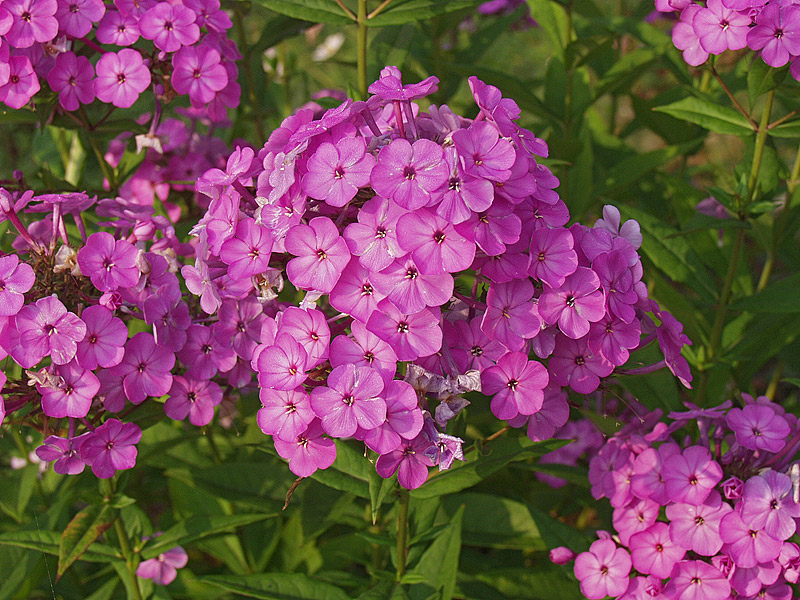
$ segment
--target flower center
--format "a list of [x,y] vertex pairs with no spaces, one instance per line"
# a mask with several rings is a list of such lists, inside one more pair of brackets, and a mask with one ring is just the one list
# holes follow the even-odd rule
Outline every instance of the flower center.
[[438,244],[442,244],[446,237],[444,233],[440,231],[436,231],[433,237],[434,241]]
[[417,278],[418,274],[417,268],[411,267],[409,268],[408,268],[406,272],[405,277],[407,279],[413,280]]
[[415,169],[411,166],[406,166],[403,171],[403,176],[405,179],[413,181],[415,179],[416,175]]
[[583,366],[585,363],[585,358],[581,355],[575,357],[575,364],[579,366]]
[[569,295],[566,299],[566,306],[571,308],[575,306],[575,302],[576,300],[574,296],[573,295]]
[[321,261],[327,259],[327,253],[322,249],[318,249],[317,252],[318,259]]
[[126,75],[123,73],[119,73],[117,76],[117,78],[118,84],[122,85],[123,84],[126,82]]
[[397,326],[397,332],[405,334],[409,331],[409,327],[408,323],[404,322],[400,322]]
[[367,296],[372,296],[374,292],[373,287],[367,282],[362,285],[361,291],[361,295],[362,297]]
[[348,406],[352,406],[354,402],[354,398],[352,394],[342,398],[343,403]]
[[514,392],[519,383],[519,381],[515,379],[508,380],[507,387]]
[[375,234],[375,238],[380,239],[382,239],[386,237],[387,233],[385,228],[383,227],[378,227]]
[[471,348],[470,352],[471,352],[472,356],[478,357],[482,355],[483,353],[483,349],[479,346],[476,345]]
[[345,172],[342,166],[338,166],[334,171],[334,178],[338,180],[343,178],[345,174]]

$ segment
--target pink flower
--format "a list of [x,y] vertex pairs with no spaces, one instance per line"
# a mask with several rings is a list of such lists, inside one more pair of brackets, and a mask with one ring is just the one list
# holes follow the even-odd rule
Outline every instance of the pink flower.
[[108,10],[100,22],[97,27],[96,35],[98,42],[105,44],[112,44],[118,46],[129,46],[139,40],[138,20],[130,15],[126,15],[119,11],[115,10]]
[[692,24],[695,15],[704,8],[696,4],[690,4],[682,11],[680,22],[676,24],[673,29],[672,36],[673,42],[678,49],[682,51],[684,60],[691,66],[698,66],[704,63],[708,59],[709,53],[702,46],[699,38]]
[[368,366],[378,371],[382,376],[385,383],[392,381],[396,371],[397,356],[391,346],[366,328],[366,324],[356,321],[351,324],[351,330],[353,338],[343,335],[335,336],[330,349],[330,361],[332,367],[349,364],[357,366]]
[[770,406],[757,404],[749,404],[742,409],[734,408],[729,411],[726,417],[727,424],[734,431],[737,442],[746,448],[753,450],[764,450],[768,452],[777,452],[784,447],[786,437],[790,434],[790,429],[784,418],[776,413]]
[[150,579],[158,585],[168,585],[177,577],[177,569],[182,568],[188,563],[188,555],[182,547],[177,546],[160,554],[157,557],[142,561],[137,568],[136,575],[145,579]]
[[54,296],[37,299],[35,305],[24,306],[16,316],[16,329],[19,335],[20,351],[24,357],[17,358],[16,352],[12,350],[11,354],[24,368],[30,368],[48,354],[55,365],[62,365],[71,361],[76,354],[78,342],[84,338],[86,331],[86,324],[73,313],[67,311],[63,304]]
[[467,269],[472,264],[475,254],[475,244],[461,236],[452,225],[434,213],[422,209],[402,216],[397,224],[399,246],[405,251],[410,253],[423,275],[433,275],[445,272],[453,273]]
[[486,121],[474,123],[467,129],[459,129],[452,134],[452,138],[459,156],[463,163],[465,172],[472,176],[495,181],[505,181],[511,176],[511,168],[517,158],[514,148],[508,140],[501,139],[497,128]]
[[398,138],[382,148],[378,156],[377,166],[373,170],[371,177],[372,186],[379,195],[393,200],[400,206],[409,210],[414,210],[433,203],[440,198],[444,190],[440,190],[448,180],[449,173],[441,146],[427,139],[420,139],[414,142],[413,147],[407,140]]
[[560,334],[556,339],[556,344],[548,365],[548,369],[555,382],[563,386],[568,385],[575,391],[584,395],[596,390],[600,383],[600,378],[610,375],[615,366],[601,355],[591,351],[585,338],[576,341]]
[[277,337],[275,344],[264,348],[257,356],[257,367],[259,384],[263,387],[289,391],[299,387],[305,381],[308,358],[306,351],[290,334],[282,334]]
[[343,235],[346,240],[351,253],[359,258],[361,265],[370,271],[377,272],[389,266],[397,258],[404,256],[405,252],[400,248],[397,238],[397,221],[406,211],[398,206],[395,202],[376,196],[365,203],[357,215],[358,223],[352,223],[345,228]]
[[15,254],[0,257],[0,317],[13,316],[17,314],[24,305],[24,294],[31,289],[35,281],[35,275],[30,265],[19,262],[19,257]]
[[327,323],[325,314],[315,309],[303,309],[295,307],[288,307],[280,315],[278,335],[285,333],[291,335],[296,341],[302,345],[308,356],[307,370],[313,368],[328,358],[330,341],[330,330]]
[[271,232],[267,227],[258,224],[251,219],[243,219],[237,224],[235,236],[229,239],[222,244],[220,251],[220,258],[230,266],[228,273],[232,279],[237,280],[251,277],[266,271],[269,263],[274,239]]
[[56,37],[58,31],[59,23],[55,16],[57,9],[57,0],[9,0],[3,3],[3,8],[9,11],[14,16],[14,21],[10,29],[5,35],[6,39],[16,48],[28,48],[36,42],[41,43],[48,42]]
[[576,271],[578,264],[577,253],[573,250],[574,242],[572,235],[569,230],[561,229],[540,228],[534,231],[530,247],[530,262],[528,268],[528,275],[545,283],[550,287],[555,289],[563,285],[565,278]]
[[729,582],[717,568],[702,561],[692,561],[688,560],[677,563],[664,590],[664,596],[673,600],[726,600],[729,596],[731,589]]
[[407,256],[397,260],[380,272],[371,276],[377,290],[401,311],[409,313],[415,313],[422,310],[427,306],[436,307],[445,304],[452,296],[454,283],[453,278],[449,273],[423,274],[413,257]]
[[148,88],[151,82],[151,75],[140,54],[137,50],[125,48],[116,53],[110,52],[103,54],[96,66],[97,78],[95,82],[95,92],[98,99],[104,102],[113,104],[120,108],[129,108],[135,103],[141,93]]
[[123,383],[125,394],[130,401],[135,404],[141,404],[148,396],[157,397],[165,395],[170,389],[172,382],[171,370],[175,363],[175,354],[161,346],[157,345],[152,335],[144,332],[139,332],[128,341],[125,348],[125,355],[122,362],[109,371],[115,376],[124,378]]
[[482,393],[493,396],[491,402],[491,410],[498,419],[505,420],[512,419],[520,414],[529,415],[537,412],[542,406],[544,397],[543,390],[548,383],[549,378],[547,370],[541,363],[527,360],[527,355],[520,352],[509,352],[499,359],[496,366],[486,369],[481,375]]
[[54,418],[62,418],[66,417],[79,418],[85,417],[88,413],[94,398],[100,387],[100,382],[92,372],[82,368],[72,361],[71,363],[57,367],[56,372],[59,383],[54,387],[37,384],[37,390],[42,394],[42,409],[45,414]]
[[431,442],[421,433],[412,440],[402,442],[400,446],[391,452],[379,456],[376,462],[376,472],[385,479],[390,477],[397,471],[399,484],[407,489],[415,489],[424,484],[428,476],[428,468],[434,465],[434,461],[425,454],[425,450],[431,446]]
[[95,89],[94,84],[95,70],[88,58],[81,56],[76,56],[72,51],[57,54],[52,70],[47,75],[48,82],[52,90],[59,93],[59,102],[64,109],[70,111],[77,110],[81,104],[89,104],[95,100]]
[[172,5],[167,2],[159,2],[143,14],[139,20],[139,29],[143,38],[153,40],[156,47],[165,52],[175,52],[183,46],[188,46],[195,43],[200,37],[199,27],[195,24],[196,16],[192,10],[181,4]]
[[80,446],[80,454],[83,461],[92,467],[92,471],[97,478],[107,479],[113,476],[116,471],[129,469],[135,466],[137,454],[136,444],[141,440],[142,433],[140,428],[132,423],[123,423],[116,419],[109,419],[90,434]]
[[689,504],[698,505],[702,504],[714,488],[722,480],[722,470],[719,464],[713,460],[708,449],[702,446],[690,446],[684,450],[680,456],[676,455],[667,460],[662,467],[662,476],[665,481],[666,492],[673,502],[684,502]]
[[800,517],[800,505],[794,502],[792,495],[793,488],[791,479],[785,474],[770,470],[758,476],[749,478],[744,485],[741,513],[742,520],[755,529],[763,529],[769,535],[781,541],[788,539],[795,532],[796,526],[795,519]]
[[634,567],[640,572],[646,574],[651,574],[663,579],[669,577],[674,565],[684,557],[686,550],[675,544],[670,537],[669,526],[665,523],[660,522],[654,524],[645,531],[634,534],[630,539],[631,556]]
[[323,429],[319,420],[315,419],[306,430],[290,441],[285,441],[277,437],[273,438],[277,453],[283,458],[289,461],[289,469],[299,477],[307,477],[313,474],[317,469],[326,469],[332,465],[336,457],[336,447],[333,440],[323,437]]
[[285,242],[286,250],[297,257],[287,263],[287,275],[292,283],[300,288],[328,293],[333,289],[350,259],[350,253],[344,239],[340,237],[335,224],[328,217],[316,217],[310,221],[308,225],[300,224],[291,228],[287,234]]
[[631,567],[631,558],[627,551],[617,547],[615,543],[608,539],[601,539],[592,543],[588,552],[581,553],[575,558],[574,572],[580,583],[581,592],[590,600],[599,600],[608,596],[619,596],[627,589],[629,582],[629,575]]
[[321,420],[323,428],[332,437],[350,437],[360,428],[366,430],[374,429],[386,420],[386,403],[380,395],[384,386],[379,373],[369,367],[356,367],[352,365],[343,365],[333,369],[327,379],[327,385],[314,388],[311,395],[311,404],[314,411]]
[[32,63],[27,56],[14,55],[8,59],[9,74],[6,82],[0,86],[0,101],[4,102],[9,108],[19,109],[28,103],[33,96],[40,90],[40,85]]
[[372,282],[373,274],[362,266],[357,257],[352,257],[329,296],[330,305],[337,310],[350,315],[365,324],[378,304],[385,296],[375,288]]
[[439,79],[434,76],[429,77],[421,82],[414,84],[408,84],[403,86],[401,77],[402,77],[400,70],[394,66],[386,66],[381,70],[379,79],[371,84],[368,89],[369,93],[377,95],[383,100],[396,101],[412,100],[422,98],[437,91]]
[[85,308],[80,316],[86,325],[87,329],[84,339],[78,343],[76,356],[79,364],[85,369],[94,370],[99,366],[109,368],[117,365],[121,362],[124,355],[124,345],[128,338],[128,329],[120,319],[116,318],[110,310],[100,305],[96,305]]
[[[221,320],[211,328],[198,324],[191,325],[187,331],[187,341],[177,354],[178,359],[187,367],[187,374],[200,379],[210,379],[218,372],[227,372],[236,365],[236,353],[230,345],[230,337],[227,344],[219,338],[217,326],[222,324]],[[236,322],[228,325],[236,328]]]
[[518,351],[523,349],[525,340],[535,337],[541,329],[541,321],[536,305],[531,302],[534,291],[532,283],[526,279],[518,279],[507,283],[495,283],[490,286],[486,297],[487,308],[481,323],[481,329],[490,339],[498,341],[512,351]]
[[85,465],[84,461],[80,458],[80,446],[85,439],[91,434],[87,433],[80,436],[70,439],[61,438],[56,436],[50,436],[44,440],[43,444],[36,449],[36,455],[42,460],[46,462],[55,462],[53,466],[55,472],[60,474],[73,475],[83,472]]
[[395,352],[399,360],[410,361],[422,356],[428,356],[438,351],[441,347],[443,335],[439,326],[440,316],[433,309],[425,308],[419,312],[410,314],[400,312],[389,300],[383,300],[378,304],[378,309],[373,312],[367,324],[367,329],[389,344]]
[[58,0],[58,8],[55,15],[59,22],[61,31],[73,37],[78,38],[85,36],[91,31],[93,24],[99,21],[103,16],[105,12],[105,6],[101,0]]
[[670,523],[670,534],[673,541],[688,551],[693,551],[704,556],[712,556],[719,552],[723,544],[720,534],[720,521],[732,510],[729,504],[722,501],[720,495],[715,491],[700,505],[680,503],[667,504],[666,513]]
[[271,389],[262,387],[259,392],[262,407],[257,414],[257,422],[263,433],[274,436],[282,440],[290,442],[303,432],[316,417],[311,405],[310,396],[300,388],[288,391]]
[[173,70],[171,82],[176,92],[183,94],[188,94],[193,105],[200,107],[211,101],[228,83],[228,77],[226,69],[221,63],[220,55],[215,49],[202,45],[197,47],[185,46],[179,49],[172,57]]
[[761,50],[761,55],[765,63],[773,67],[779,68],[786,64],[792,56],[800,55],[800,7],[791,4],[782,6],[777,4],[768,4],[758,14],[756,18],[757,25],[748,30],[746,40],[748,46],[754,50]]
[[751,20],[749,16],[730,9],[723,5],[721,0],[708,0],[707,7],[697,12],[693,18],[692,25],[704,50],[712,54],[720,54],[726,50],[738,50],[747,46],[748,33]]
[[379,454],[385,454],[394,450],[405,440],[410,440],[416,437],[422,429],[423,423],[423,416],[418,404],[418,400],[416,392],[411,385],[403,381],[392,380],[385,386],[383,394],[386,405],[386,420],[379,426],[367,431],[359,431],[359,438],[363,437],[365,444]]
[[124,240],[115,240],[113,236],[106,232],[97,232],[90,235],[84,247],[79,250],[77,260],[83,274],[89,274],[92,282],[99,291],[111,291],[122,288],[135,286],[139,282],[140,272],[136,264],[137,250],[131,243]]
[[191,424],[199,427],[209,424],[213,418],[215,406],[219,405],[222,400],[222,390],[218,384],[212,381],[200,379],[187,375],[186,377],[180,376],[175,376],[164,407],[164,411],[168,417],[179,421],[183,420],[188,416]]
[[366,152],[366,146],[363,137],[347,138],[338,139],[335,145],[325,141],[308,160],[308,171],[302,179],[303,191],[310,196],[324,201],[333,207],[342,207],[354,198],[360,188],[368,185],[370,181],[370,174],[376,163],[375,157]]
[[600,287],[600,281],[596,273],[587,267],[578,267],[574,273],[568,276],[559,288],[546,287],[539,301],[539,312],[544,320],[549,324],[557,323],[562,332],[571,338],[578,339],[589,333],[590,323],[598,321],[605,315],[605,302],[604,295]]

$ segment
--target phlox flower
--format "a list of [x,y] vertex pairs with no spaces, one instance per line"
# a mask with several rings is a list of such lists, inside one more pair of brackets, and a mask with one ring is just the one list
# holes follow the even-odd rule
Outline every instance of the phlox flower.
[[294,285],[302,289],[313,290],[328,294],[333,289],[350,259],[350,253],[344,239],[340,237],[335,224],[328,217],[315,217],[307,224],[298,224],[291,228],[286,236],[285,245],[287,251],[296,256],[287,263],[287,276]]
[[16,55],[10,57],[7,62],[9,70],[8,78],[0,87],[0,101],[4,102],[9,108],[19,109],[28,103],[33,96],[40,90],[40,84],[33,65],[27,56]]
[[145,579],[150,579],[158,585],[169,585],[177,577],[177,569],[183,568],[188,563],[188,555],[182,547],[178,546],[159,554],[157,557],[142,561],[137,568],[136,573],[137,576]]
[[693,26],[693,21],[696,14],[701,11],[703,7],[698,4],[690,4],[682,11],[680,21],[673,29],[672,36],[674,45],[682,52],[684,60],[691,66],[698,66],[704,63],[709,57],[709,52],[706,51],[701,44],[700,39]]
[[423,424],[423,416],[418,404],[417,394],[411,385],[404,381],[396,380],[391,380],[385,387],[382,395],[386,404],[386,420],[377,427],[365,431],[360,429],[358,437],[362,438],[366,445],[379,454],[385,454],[395,449],[405,440],[414,439],[421,431]]
[[41,446],[37,447],[36,454],[40,459],[46,462],[54,462],[53,468],[56,473],[67,475],[74,475],[83,472],[85,465],[84,461],[80,458],[80,446],[91,433],[87,433],[80,436],[69,439],[51,435],[46,438]]
[[140,272],[136,264],[137,250],[131,243],[124,240],[115,240],[111,234],[102,231],[91,234],[84,247],[79,250],[77,260],[82,272],[89,275],[94,286],[101,291],[112,291],[119,288],[131,287],[137,284],[139,280]]
[[198,379],[187,374],[187,377],[175,375],[164,406],[165,415],[180,422],[188,416],[191,424],[199,427],[209,424],[213,418],[215,406],[219,405],[222,400],[222,390],[217,383],[203,379]]
[[706,7],[697,12],[693,18],[692,25],[700,41],[702,48],[711,54],[720,54],[726,50],[738,50],[746,47],[749,28],[751,21],[749,16],[727,8],[720,0],[708,0]]
[[494,193],[492,182],[466,173],[455,152],[454,147],[445,148],[445,157],[451,173],[441,200],[435,209],[438,215],[449,222],[457,224],[469,219],[473,213],[485,211],[491,206],[494,199]]
[[782,542],[772,537],[763,530],[743,521],[739,510],[735,510],[728,513],[720,522],[720,536],[723,542],[727,544],[728,551],[738,567],[750,568],[777,558],[782,547]]
[[636,497],[652,499],[660,505],[665,506],[670,502],[666,490],[666,482],[662,476],[662,469],[665,462],[672,456],[680,453],[680,447],[674,443],[663,443],[657,448],[645,448],[636,458],[633,465],[634,471],[631,481],[631,491]]
[[196,16],[192,10],[181,4],[173,5],[167,2],[159,2],[143,14],[139,20],[139,29],[142,37],[153,41],[154,45],[165,52],[175,52],[183,46],[188,46],[195,43],[199,38],[200,34],[199,29],[195,22]]
[[146,323],[154,326],[155,339],[157,344],[173,352],[181,351],[187,340],[187,331],[191,324],[191,319],[188,306],[181,298],[180,291],[176,286],[166,286],[157,294],[153,294],[144,301],[143,310]]
[[352,364],[335,367],[327,377],[327,385],[314,388],[311,394],[311,405],[315,413],[321,420],[323,428],[332,437],[349,437],[356,433],[358,428],[369,430],[381,425],[386,420],[386,402],[380,395],[384,386],[383,381],[378,372],[368,367],[356,367]]
[[699,505],[703,503],[714,488],[722,480],[722,470],[720,466],[712,457],[708,449],[703,446],[691,446],[684,449],[681,455],[672,456],[662,465],[662,476],[665,481],[666,492],[673,502],[684,502],[690,504]]
[[589,346],[592,351],[600,354],[615,365],[620,366],[625,364],[629,357],[629,350],[636,348],[640,344],[641,330],[638,320],[627,323],[615,316],[606,314],[600,321],[591,324],[589,334]]
[[289,333],[277,336],[274,344],[265,348],[257,355],[257,368],[259,384],[263,387],[289,391],[299,387],[305,381],[308,361],[308,356],[303,347]]
[[465,373],[469,370],[473,369],[481,371],[486,368],[491,366],[506,352],[506,348],[499,341],[491,340],[481,329],[481,317],[476,317],[469,321],[460,320],[453,323],[445,321],[444,326],[445,338],[457,367],[461,373]]
[[29,264],[19,262],[19,258],[15,253],[5,256],[0,256],[0,317],[15,316],[24,305],[24,294],[31,289],[35,281],[35,276],[32,268]]
[[349,364],[357,366],[368,366],[378,371],[383,378],[385,383],[392,381],[396,371],[397,357],[392,346],[367,329],[366,324],[356,321],[351,324],[352,339],[345,335],[336,336],[331,343],[330,354],[330,362],[332,367]]
[[228,83],[228,77],[226,69],[221,63],[221,58],[218,52],[209,46],[201,45],[196,47],[192,46],[181,47],[172,57],[173,71],[171,78],[171,82],[176,92],[183,94],[188,94],[192,105],[200,107],[211,101]]
[[722,501],[718,492],[714,491],[700,504],[674,503],[667,505],[666,512],[669,521],[671,539],[677,544],[688,551],[692,551],[704,556],[712,556],[719,552],[723,544],[720,534],[720,521],[732,510],[729,504]]
[[349,315],[365,324],[378,304],[385,296],[375,288],[372,282],[373,274],[361,265],[358,258],[354,256],[351,259],[329,296],[329,301],[332,307],[341,312]]
[[434,465],[433,460],[424,452],[432,443],[421,433],[412,440],[403,441],[399,447],[386,454],[379,456],[376,462],[376,471],[382,478],[388,479],[397,471],[399,484],[407,489],[415,489],[421,486],[428,478],[428,468]]
[[536,305],[531,302],[534,292],[533,285],[528,279],[519,279],[506,283],[495,283],[490,286],[486,300],[487,307],[481,323],[481,329],[490,339],[498,341],[511,351],[520,351],[524,346],[525,340],[535,337],[541,329],[541,321]]
[[776,413],[770,406],[757,404],[749,404],[742,409],[734,408],[727,412],[726,421],[729,427],[734,431],[737,441],[741,446],[753,450],[764,450],[768,452],[777,452],[785,446],[785,438],[790,434],[790,429],[784,418]]
[[116,377],[123,377],[123,387],[126,397],[134,404],[140,404],[148,397],[159,397],[165,395],[170,390],[172,383],[172,376],[171,371],[175,363],[175,357],[174,353],[157,344],[151,334],[144,332],[139,332],[128,341],[125,347],[125,354],[121,363],[110,370],[111,374]]
[[669,525],[662,522],[653,524],[644,531],[637,533],[630,537],[631,558],[634,567],[643,574],[651,574],[663,579],[670,576],[674,565],[684,557],[686,550],[673,542],[670,536]]
[[453,273],[467,269],[472,264],[475,253],[475,244],[461,236],[452,225],[434,213],[422,209],[401,217],[397,222],[398,241],[403,251],[410,252],[422,274],[437,274],[445,272]]
[[303,432],[316,417],[311,405],[310,396],[300,388],[292,390],[276,390],[262,387],[259,392],[259,396],[262,406],[257,415],[257,423],[263,432],[268,435],[272,435],[284,441],[290,442]]
[[323,142],[308,161],[308,170],[302,181],[303,191],[310,196],[324,201],[329,206],[342,207],[355,197],[359,188],[367,186],[370,181],[370,174],[377,161],[371,154],[367,153],[364,137],[346,137],[338,140],[335,145],[329,142]]
[[[227,343],[220,339],[217,327],[225,322],[220,321],[210,328],[199,324],[193,324],[187,329],[187,341],[177,353],[177,357],[187,368],[187,375],[200,379],[210,379],[219,372],[226,372],[233,368],[236,362],[236,354],[228,339]],[[237,323],[225,323],[235,328]]]
[[76,357],[77,361],[84,369],[95,370],[98,366],[108,368],[118,365],[124,356],[124,345],[128,338],[128,328],[120,319],[116,318],[110,310],[100,305],[96,305],[85,308],[80,316],[87,326],[86,334],[82,341],[78,342]]
[[84,338],[86,331],[86,324],[73,313],[67,311],[65,306],[54,295],[37,300],[33,305],[24,306],[15,317],[16,331],[19,337],[19,345],[10,352],[17,362],[25,368],[30,368],[46,356],[50,356],[55,365],[64,365],[71,361],[76,354],[78,342]]
[[615,507],[612,516],[612,520],[614,527],[618,533],[621,543],[628,546],[632,536],[648,529],[655,523],[659,515],[659,505],[653,501],[646,499],[638,499],[634,498],[628,503],[622,506]]
[[600,378],[610,375],[614,369],[614,365],[600,354],[591,351],[585,338],[574,340],[560,334],[556,339],[555,347],[547,368],[555,382],[563,386],[569,385],[576,393],[587,394],[597,389],[600,383]]
[[251,219],[243,219],[236,224],[235,236],[225,241],[220,248],[220,258],[230,266],[228,273],[231,278],[235,280],[248,278],[267,271],[273,244],[273,235],[267,227],[256,223]]
[[520,217],[513,212],[513,207],[507,202],[497,198],[494,203],[486,210],[480,213],[474,213],[466,220],[456,225],[456,230],[467,239],[476,243],[483,252],[490,256],[497,256],[507,251],[507,245],[513,244],[519,241],[522,228]]
[[190,8],[196,13],[197,17],[196,23],[201,27],[205,26],[207,30],[222,33],[232,27],[232,21],[225,11],[221,10],[219,0],[185,0],[184,5]]
[[569,406],[567,402],[567,394],[552,382],[544,389],[544,399],[541,409],[528,418],[527,435],[533,441],[541,441],[552,438],[556,431],[566,423],[569,417]]
[[14,19],[13,23],[5,35],[6,40],[16,48],[27,48],[36,43],[45,43],[55,38],[59,27],[59,22],[54,16],[58,7],[56,0],[8,0],[3,3],[3,8],[10,12]]
[[500,138],[499,132],[493,124],[483,121],[472,124],[468,129],[459,129],[452,134],[452,139],[467,174],[484,179],[499,181],[506,181],[511,176],[511,168],[517,158],[514,148],[508,140]]
[[702,561],[687,560],[678,562],[671,573],[671,577],[664,590],[664,597],[676,600],[724,600],[728,598],[731,590],[729,582],[717,568]]
[[131,45],[139,39],[138,19],[129,14],[124,14],[117,10],[108,10],[103,17],[97,26],[96,35],[98,42],[105,44],[110,44],[123,47]]
[[580,583],[581,591],[585,597],[591,600],[599,600],[608,596],[619,596],[627,589],[629,582],[629,575],[631,567],[631,559],[629,554],[626,550],[617,547],[613,541],[608,539],[601,539],[592,543],[589,550],[578,555],[575,560],[574,572]]
[[289,467],[292,472],[299,477],[307,477],[313,474],[317,469],[326,469],[332,465],[336,457],[336,447],[332,439],[323,437],[323,429],[319,419],[314,419],[307,429],[290,441],[285,441],[277,437],[273,438],[277,453],[283,458],[289,461]]
[[795,519],[800,517],[800,504],[795,503],[792,496],[793,487],[791,479],[785,474],[770,470],[756,477],[752,477],[745,482],[744,486],[741,512],[742,520],[755,529],[763,529],[769,535],[781,541],[788,539],[794,533],[796,528]]
[[594,271],[585,267],[578,267],[574,273],[565,278],[564,283],[558,288],[546,287],[539,300],[539,313],[548,325],[558,323],[560,330],[570,338],[578,339],[586,335],[590,328],[590,323],[598,321],[605,315],[605,301],[604,294],[600,288],[600,280]]
[[505,420],[512,419],[519,414],[528,415],[535,413],[542,407],[544,396],[543,390],[548,383],[549,378],[547,370],[541,363],[527,360],[527,355],[520,352],[508,352],[497,361],[497,365],[486,369],[481,374],[481,384],[482,392],[488,395],[492,395],[491,410],[498,419]]
[[377,165],[373,170],[371,176],[372,187],[379,195],[393,200],[400,206],[409,210],[415,210],[434,203],[440,198],[444,190],[440,190],[448,180],[449,173],[441,146],[427,139],[418,139],[413,145],[406,140],[398,138],[382,148],[377,158]]
[[435,307],[445,304],[452,295],[454,287],[454,281],[450,273],[444,272],[423,274],[421,268],[412,256],[406,256],[395,261],[379,273],[372,274],[372,280],[377,290],[402,312],[415,313],[423,310],[426,306]]
[[101,0],[58,0],[58,6],[55,16],[58,20],[61,31],[72,37],[79,38],[85,36],[91,31],[93,24],[101,20],[105,12],[105,6]]
[[420,311],[415,313],[403,313],[386,299],[380,302],[367,323],[367,329],[389,344],[397,355],[398,360],[407,361],[415,360],[421,356],[428,356],[438,351],[441,347],[443,336],[442,331],[439,325],[440,318],[438,309],[424,308]]
[[395,101],[413,100],[422,98],[437,91],[439,81],[437,77],[431,76],[419,83],[402,85],[401,71],[396,66],[387,66],[381,70],[379,79],[371,84],[368,89],[369,93],[374,94],[384,100]]
[[769,4],[758,13],[755,26],[748,30],[746,40],[748,46],[754,50],[761,50],[761,55],[765,63],[773,67],[778,68],[786,64],[792,56],[800,55],[800,7],[792,4],[785,5]]
[[82,368],[74,362],[56,367],[55,372],[58,379],[58,384],[54,386],[37,384],[37,389],[42,396],[42,409],[45,414],[54,418],[62,418],[66,417],[79,418],[85,417],[88,413],[94,398],[100,387],[100,382],[92,372]]
[[375,196],[365,203],[359,211],[357,217],[358,222],[349,224],[345,229],[343,234],[352,255],[357,256],[361,265],[370,271],[377,272],[389,266],[397,258],[404,256],[405,252],[400,248],[397,238],[397,223],[399,218],[407,212],[393,201],[379,196]]
[[95,98],[94,78],[95,74],[94,68],[88,59],[83,56],[76,56],[72,51],[57,54],[53,67],[46,77],[50,86],[54,91],[59,93],[59,102],[64,109],[70,111],[77,110],[81,104],[90,104]]
[[559,288],[564,282],[565,278],[575,272],[578,266],[577,253],[573,250],[574,242],[572,235],[569,230],[561,229],[540,228],[533,232],[530,248],[530,262],[528,268],[528,275],[545,283],[553,289]]
[[120,108],[129,108],[135,103],[141,93],[148,88],[151,82],[150,70],[144,64],[141,54],[135,49],[125,48],[116,53],[108,52],[101,57],[96,66],[97,79],[95,81],[95,91],[97,98],[103,102],[110,103]]
[[109,419],[93,431],[83,442],[80,447],[81,458],[86,464],[90,465],[95,476],[102,479],[107,479],[113,476],[116,471],[129,469],[135,466],[137,454],[136,444],[141,440],[142,434],[141,429],[133,423],[123,423],[116,419]]
[[280,315],[278,335],[285,333],[291,335],[296,341],[302,345],[308,356],[307,369],[311,369],[328,358],[330,341],[330,330],[326,321],[326,316],[317,309],[303,309],[295,307],[288,307]]

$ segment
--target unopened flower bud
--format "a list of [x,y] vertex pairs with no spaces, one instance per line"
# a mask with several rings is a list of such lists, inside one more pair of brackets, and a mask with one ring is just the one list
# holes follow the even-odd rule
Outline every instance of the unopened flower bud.
[[573,551],[566,547],[560,546],[550,550],[550,559],[552,563],[559,565],[564,565],[568,563],[574,559],[575,555]]

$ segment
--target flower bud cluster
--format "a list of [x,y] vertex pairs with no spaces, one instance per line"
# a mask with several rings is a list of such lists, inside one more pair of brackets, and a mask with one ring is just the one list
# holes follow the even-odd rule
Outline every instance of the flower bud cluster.
[[121,108],[129,108],[152,83],[157,99],[168,101],[178,94],[188,95],[193,107],[204,108],[213,121],[225,120],[227,108],[238,106],[240,94],[235,61],[241,58],[234,42],[225,36],[232,23],[220,6],[219,0],[188,0],[176,2],[153,0],[117,0],[107,6],[100,0],[4,0],[0,5],[0,102],[16,110],[27,104],[46,81],[64,111],[73,111],[96,100]]
[[674,27],[672,34],[674,45],[682,51],[685,61],[692,66],[704,64],[710,55],[718,55],[727,50],[737,50],[748,48],[760,54],[765,63],[773,67],[781,67],[791,62],[790,70],[793,77],[800,81],[800,6],[790,1],[768,2],[764,0],[706,0],[705,5],[685,0],[655,0],[656,10],[668,13],[677,12],[680,20]]
[[[446,106],[432,106],[424,113],[415,101],[435,92],[438,80],[432,77],[418,84],[403,85],[397,67],[385,67],[366,102],[346,101],[315,120],[311,110],[301,110],[284,121],[261,150],[238,148],[224,170],[214,169],[202,176],[196,187],[210,198],[208,211],[194,230],[198,237],[196,262],[181,271],[207,314],[217,314],[221,329],[238,322],[237,362],[257,375],[262,405],[258,423],[296,474],[306,476],[331,464],[336,456],[332,438],[358,438],[379,455],[376,469],[385,478],[399,470],[400,484],[412,488],[424,483],[429,465],[446,468],[461,455],[460,440],[445,433],[447,422],[469,403],[462,394],[479,390],[491,397],[490,408],[497,418],[526,429],[533,440],[548,439],[568,418],[566,387],[582,395],[591,392],[638,348],[658,338],[668,366],[688,385],[691,375],[679,349],[688,342],[679,323],[648,298],[638,254],[641,238],[636,221],[623,222],[612,206],[592,228],[576,224],[568,228],[569,210],[554,190],[559,181],[539,159],[548,155],[545,143],[516,123],[521,110],[497,89],[473,77],[469,81],[479,112],[473,120],[459,116]],[[272,303],[287,283],[304,294],[288,304]]]
[[[660,421],[658,412],[644,420],[645,425],[629,425],[607,441],[590,463],[590,480],[594,498],[608,498],[613,510],[614,535],[603,531],[588,551],[576,556],[574,569],[585,597],[596,600],[610,595],[624,600],[667,599],[725,600],[730,597],[787,599],[797,596],[792,586],[800,577],[800,549],[793,540],[800,517],[800,470],[789,464],[800,447],[800,428],[796,417],[765,397],[754,398],[743,393],[743,408],[732,408],[731,401],[707,410],[689,405],[690,411],[670,414],[672,425]],[[553,557],[562,564],[571,558],[562,550]],[[700,432],[694,439],[689,431]]]

